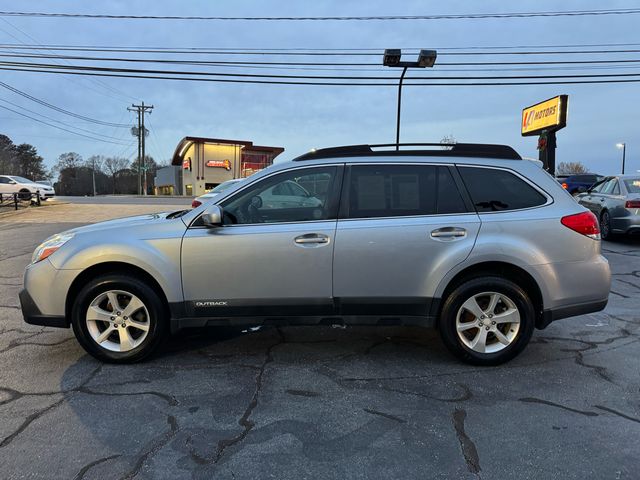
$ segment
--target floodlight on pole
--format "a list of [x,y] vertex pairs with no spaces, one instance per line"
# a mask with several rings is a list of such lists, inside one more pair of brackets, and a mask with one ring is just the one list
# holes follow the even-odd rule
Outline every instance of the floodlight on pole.
[[437,51],[433,50],[420,50],[418,60],[413,62],[401,61],[401,57],[402,53],[400,49],[385,49],[383,59],[383,66],[403,68],[399,81],[397,103],[396,143],[396,150],[399,150],[400,126],[401,104],[401,98],[403,81],[408,68],[430,68],[434,66],[437,56]]
[[625,170],[625,165],[626,147],[626,143],[624,142],[619,142],[621,143],[617,143],[616,146],[618,149],[622,149],[622,172],[621,172],[624,176]]

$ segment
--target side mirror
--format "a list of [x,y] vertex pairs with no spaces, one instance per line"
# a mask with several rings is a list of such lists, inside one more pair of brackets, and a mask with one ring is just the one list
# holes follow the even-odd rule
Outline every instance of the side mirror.
[[8,183],[12,185],[15,185],[17,182],[13,180],[9,180],[9,181]]
[[220,206],[216,205],[210,205],[204,212],[201,217],[205,226],[210,228],[214,227],[218,227],[222,225],[223,221],[223,210]]

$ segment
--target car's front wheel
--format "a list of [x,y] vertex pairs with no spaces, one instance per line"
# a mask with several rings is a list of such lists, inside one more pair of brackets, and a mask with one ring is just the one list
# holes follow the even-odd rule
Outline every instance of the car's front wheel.
[[168,316],[162,300],[156,291],[136,278],[115,274],[98,277],[90,282],[78,293],[72,308],[72,324],[75,335],[82,347],[90,354],[99,360],[116,363],[130,363],[142,360],[154,352],[167,335]]
[[439,330],[446,347],[459,358],[466,362],[478,365],[497,365],[510,360],[520,353],[527,345],[533,332],[535,321],[535,313],[531,300],[524,290],[511,281],[500,277],[489,277],[471,279],[461,284],[450,293],[444,303],[439,321]]

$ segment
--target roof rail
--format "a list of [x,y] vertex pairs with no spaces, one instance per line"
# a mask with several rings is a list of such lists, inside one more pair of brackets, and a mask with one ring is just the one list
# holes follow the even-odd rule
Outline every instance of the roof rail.
[[[520,160],[521,156],[511,147],[506,145],[490,144],[458,143],[404,143],[399,145],[400,150],[396,150],[397,144],[354,145],[334,147],[313,150],[293,159],[293,161],[299,161],[341,157],[374,156],[432,156],[455,157],[473,157]],[[432,147],[431,149],[417,148],[406,149],[406,147]]]

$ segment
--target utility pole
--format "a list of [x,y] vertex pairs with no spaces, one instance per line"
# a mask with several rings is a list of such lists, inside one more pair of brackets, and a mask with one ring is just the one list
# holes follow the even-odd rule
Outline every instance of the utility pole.
[[[127,108],[128,111],[133,111],[137,112],[137,116],[138,124],[137,129],[133,128],[131,133],[138,138],[138,194],[142,194],[147,195],[147,180],[145,160],[145,144],[146,130],[144,124],[144,114],[148,111],[150,115],[154,107],[153,105],[146,105],[142,101],[140,105],[131,104],[133,105]],[[144,172],[144,181],[142,178],[142,172]]]
[[96,196],[96,192],[95,173],[95,156],[93,157],[92,170],[92,175],[93,193],[94,198]]

